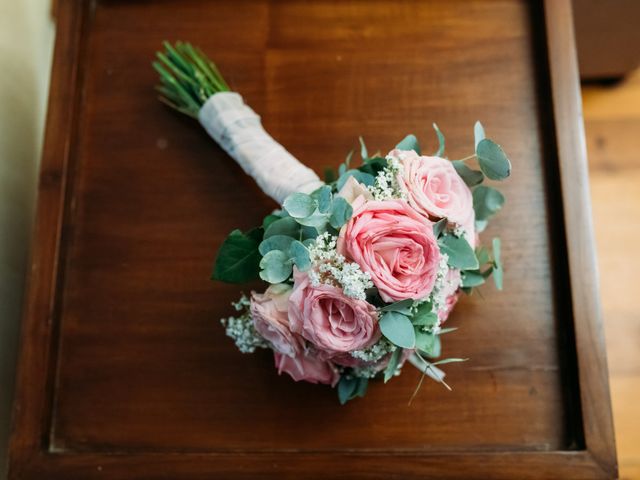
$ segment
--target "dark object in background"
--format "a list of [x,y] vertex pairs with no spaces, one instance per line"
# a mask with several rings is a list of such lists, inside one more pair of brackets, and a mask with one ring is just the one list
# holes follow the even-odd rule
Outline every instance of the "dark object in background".
[[640,65],[640,0],[573,0],[575,28],[580,74],[582,80],[593,80],[616,79],[621,78]]

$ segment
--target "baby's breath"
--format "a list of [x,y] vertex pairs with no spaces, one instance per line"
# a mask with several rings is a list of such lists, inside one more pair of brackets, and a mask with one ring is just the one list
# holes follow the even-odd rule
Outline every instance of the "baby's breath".
[[382,337],[380,340],[371,346],[361,350],[357,350],[350,352],[351,356],[357,359],[373,363],[377,362],[389,354],[393,352],[398,348]]
[[[402,171],[402,166],[396,157],[390,155],[386,157],[387,161],[387,166],[379,172],[373,185],[368,187],[375,200],[401,199],[406,198],[406,195],[400,187],[398,180],[398,175],[400,175]],[[400,160],[402,157],[403,153],[400,153]]]
[[346,296],[362,300],[366,300],[366,290],[373,287],[370,275],[366,272],[363,272],[357,263],[347,261],[344,256],[338,253],[336,249],[337,238],[327,232],[318,236],[309,248],[310,259],[312,267],[308,274],[313,287],[322,284],[327,284],[342,288]]
[[258,348],[268,348],[268,344],[264,338],[255,330],[249,309],[250,302],[247,296],[243,294],[241,298],[236,302],[231,302],[236,311],[243,312],[238,316],[221,319],[221,323],[225,326],[225,331],[226,335],[233,339],[238,349],[243,353],[253,353]]

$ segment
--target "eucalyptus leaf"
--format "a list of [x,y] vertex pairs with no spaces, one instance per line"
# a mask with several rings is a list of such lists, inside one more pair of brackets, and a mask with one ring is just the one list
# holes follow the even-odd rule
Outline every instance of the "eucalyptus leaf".
[[369,158],[368,155],[367,147],[366,146],[362,136],[359,136],[359,141],[361,148],[361,157],[363,161],[365,161]]
[[452,363],[456,363],[465,362],[469,360],[468,358],[448,358],[433,362],[430,364],[433,366],[442,365]]
[[380,309],[381,312],[385,312],[392,311],[400,313],[404,315],[409,315],[412,306],[415,300],[411,299],[406,299],[393,303],[389,304],[385,306]]
[[474,135],[475,149],[477,150],[478,145],[485,137],[485,132],[483,127],[480,121],[476,121],[474,127]]
[[431,303],[424,303],[419,306],[416,311],[411,320],[414,326],[419,326],[425,328],[430,329],[434,327],[438,324],[438,317],[436,312],[433,312],[433,307]]
[[426,355],[431,358],[435,358],[440,356],[441,352],[441,345],[440,338],[437,334],[428,333],[418,329],[415,333],[416,338],[415,345],[418,350],[422,352]]
[[317,204],[316,200],[309,195],[297,192],[288,196],[284,201],[283,206],[290,215],[295,218],[302,218],[309,217],[316,210]]
[[262,241],[259,246],[259,251],[262,256],[266,255],[269,251],[276,250],[280,250],[286,252],[289,248],[294,239],[291,237],[283,235],[274,235]]
[[476,221],[486,221],[498,212],[504,204],[505,199],[501,192],[492,187],[481,185],[474,189],[472,194],[473,198],[473,205],[476,217]]
[[403,349],[397,348],[392,354],[386,367],[384,371],[384,383],[387,383],[394,375],[398,367],[399,362],[402,355]]
[[326,225],[328,220],[327,215],[321,213],[316,209],[312,214],[306,217],[302,218],[296,218],[295,220],[301,225],[308,227],[313,227],[319,230],[323,230]]
[[396,145],[396,149],[408,151],[406,150],[414,150],[420,156],[421,152],[418,140],[415,135],[409,134],[401,141]]
[[278,215],[274,214],[268,214],[263,220],[263,229],[266,231],[270,225],[281,218],[283,218]]
[[296,265],[300,271],[307,271],[311,266],[310,256],[307,247],[299,241],[295,240],[290,244],[289,251],[291,257]]
[[273,284],[282,283],[290,277],[292,272],[292,262],[288,255],[284,252],[279,250],[271,250],[262,259],[259,264],[261,269],[259,277],[268,282]]
[[436,123],[433,123],[433,127],[436,133],[438,140],[439,145],[438,149],[434,155],[434,156],[438,157],[442,157],[444,153],[445,149],[445,138],[443,134],[438,127]]
[[405,315],[395,312],[385,312],[380,320],[379,325],[382,333],[390,342],[399,347],[404,348],[414,348],[415,344],[415,331],[409,318]]
[[366,393],[368,382],[367,378],[348,376],[345,375],[341,377],[337,386],[337,391],[340,404],[343,405],[349,401],[357,397],[363,397]]
[[344,225],[351,217],[353,213],[353,208],[343,197],[337,196],[333,199],[333,202],[331,208],[331,214],[329,218],[329,222],[332,227],[338,229]]
[[484,276],[478,271],[463,271],[462,274],[462,286],[471,288],[480,286],[480,285],[484,284],[485,280]]
[[494,262],[493,277],[495,285],[498,290],[503,290],[503,269],[501,261],[501,243],[499,238],[494,238],[492,244],[493,242],[493,252]]
[[220,247],[215,263],[212,279],[230,283],[244,283],[258,278],[260,258],[259,247],[262,237],[262,228],[249,231],[245,234],[238,230],[233,230]]
[[482,172],[477,170],[474,170],[469,167],[461,160],[456,160],[452,162],[455,169],[458,174],[463,180],[468,187],[473,187],[479,184],[484,180],[484,176]]
[[452,267],[464,270],[474,270],[479,268],[478,260],[475,255],[474,251],[467,241],[464,237],[457,237],[453,235],[445,234],[438,241],[442,253],[447,254],[448,256],[448,264]]
[[447,225],[447,220],[448,219],[444,218],[435,223],[433,226],[433,232],[435,237],[438,238],[444,231]]
[[328,213],[331,207],[332,194],[330,185],[324,185],[312,193],[312,197],[316,200],[318,207],[318,211],[324,214]]
[[493,180],[502,180],[506,178],[510,175],[511,165],[509,160],[500,146],[491,140],[485,138],[480,141],[476,148],[476,153],[482,172],[489,178]]
[[296,220],[291,217],[287,217],[274,221],[269,225],[264,234],[264,239],[272,237],[270,236],[281,235],[288,236],[298,238],[300,234],[300,226]]

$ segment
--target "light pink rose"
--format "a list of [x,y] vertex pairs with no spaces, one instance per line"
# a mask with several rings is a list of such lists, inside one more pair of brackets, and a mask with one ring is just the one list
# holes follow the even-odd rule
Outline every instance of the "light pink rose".
[[292,357],[298,354],[303,348],[303,339],[290,330],[288,316],[288,306],[291,289],[288,285],[279,285],[272,285],[262,294],[252,292],[250,303],[250,310],[255,328],[260,335],[270,342],[275,350],[285,355]]
[[304,352],[303,350],[293,357],[274,351],[275,365],[281,375],[283,371],[290,375],[296,381],[306,381],[312,383],[328,384],[332,386],[336,385],[340,377],[336,367],[330,362],[322,359],[315,355],[310,351]]
[[434,221],[445,218],[450,222],[466,229],[468,242],[473,246],[475,242],[475,216],[471,191],[456,171],[451,161],[438,157],[420,156],[414,151],[405,151],[394,150],[388,155],[397,158],[403,169],[398,175],[398,182],[401,189],[406,192],[409,204],[420,213]]
[[455,269],[451,269],[447,272],[446,279],[446,283],[442,293],[445,298],[445,301],[443,306],[437,313],[440,324],[444,323],[447,319],[457,302],[459,297],[459,289],[461,282],[461,275],[459,270]]
[[298,333],[320,350],[328,352],[347,352],[367,347],[380,338],[380,333],[377,323],[377,313],[375,308],[366,301],[345,296],[341,289],[330,285],[323,284],[312,286],[307,274],[294,269],[294,288],[289,300],[289,320],[292,331]]
[[337,246],[338,252],[357,263],[362,270],[369,273],[384,302],[392,302],[410,298],[419,299],[427,297],[432,292],[441,255],[433,231],[433,223],[413,210],[404,200],[367,201],[354,208],[353,216],[340,232]]
[[350,176],[345,183],[341,189],[338,193],[339,196],[341,196],[351,204],[357,201],[355,200],[361,201],[372,200],[373,196],[366,186],[360,183],[352,176]]

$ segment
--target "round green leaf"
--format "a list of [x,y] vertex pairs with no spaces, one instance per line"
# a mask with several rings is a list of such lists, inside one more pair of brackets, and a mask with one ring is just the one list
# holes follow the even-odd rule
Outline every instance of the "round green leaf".
[[297,218],[303,218],[311,216],[316,209],[317,203],[310,195],[298,192],[290,195],[284,200],[283,206],[292,217]]
[[476,148],[476,153],[482,172],[489,178],[493,180],[502,180],[506,178],[510,175],[511,165],[506,155],[500,146],[491,140],[485,138],[480,141]]
[[259,246],[259,251],[262,256],[266,255],[269,251],[276,250],[280,250],[284,252],[288,250],[291,244],[294,240],[292,237],[283,235],[274,235],[262,241]]
[[299,270],[304,271],[308,270],[311,266],[311,264],[309,252],[305,245],[299,241],[296,240],[291,243],[289,250],[290,254]]
[[396,149],[408,151],[409,150],[414,150],[419,156],[421,153],[419,143],[417,138],[414,134],[409,134],[401,141],[396,145]]
[[261,267],[260,277],[264,280],[270,283],[281,283],[288,279],[292,272],[292,262],[287,254],[279,250],[272,250],[265,255],[260,262],[260,269]]
[[474,189],[472,194],[473,198],[473,205],[476,217],[476,221],[486,221],[501,209],[505,201],[504,196],[497,189],[484,185],[480,185]]
[[402,348],[414,349],[415,343],[415,331],[411,322],[408,317],[400,313],[391,311],[384,314],[380,320],[379,324],[382,334],[392,343]]

